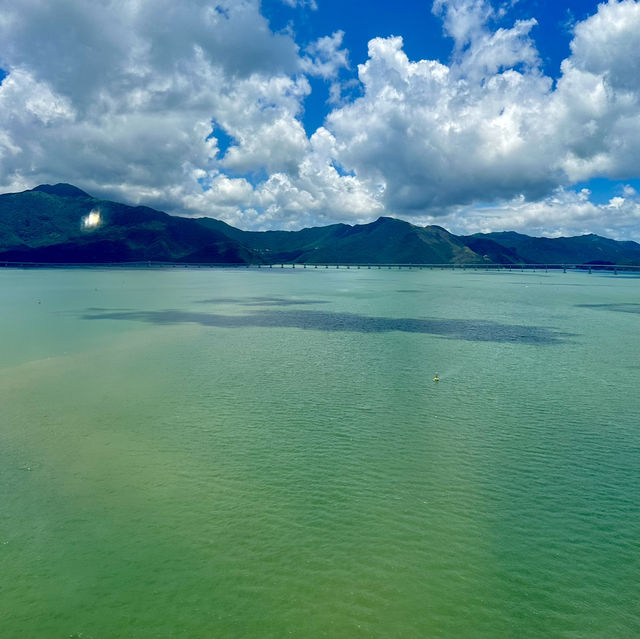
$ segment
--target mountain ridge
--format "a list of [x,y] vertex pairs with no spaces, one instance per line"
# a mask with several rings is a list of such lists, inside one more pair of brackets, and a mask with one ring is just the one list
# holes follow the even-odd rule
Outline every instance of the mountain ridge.
[[382,216],[370,223],[353,225],[341,223],[298,230],[244,231],[212,217],[189,218],[171,215],[146,206],[134,206],[97,198],[70,184],[61,183],[53,185],[40,185],[31,190],[0,195],[0,262],[87,263],[150,261],[185,263],[232,263],[255,264],[280,263],[319,264],[323,263],[366,264],[561,264],[566,263],[640,265],[640,244],[632,241],[618,241],[592,234],[558,238],[537,238],[511,231],[457,236],[440,226],[418,226],[397,218]]

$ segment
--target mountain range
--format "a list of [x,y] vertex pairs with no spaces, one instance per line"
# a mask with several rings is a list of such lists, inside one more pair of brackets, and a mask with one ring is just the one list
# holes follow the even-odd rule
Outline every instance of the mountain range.
[[640,265],[640,244],[630,241],[617,241],[592,234],[565,238],[537,238],[513,232],[504,232],[457,236],[438,226],[417,226],[395,218],[382,217],[372,223],[359,225],[336,224],[293,231],[244,231],[212,218],[188,218],[175,216],[144,206],[133,206],[95,198],[70,184],[40,185],[28,191],[0,195],[0,262],[73,263],[102,263],[148,261],[187,263],[252,264],[290,263],[325,264],[563,264],[615,264]]

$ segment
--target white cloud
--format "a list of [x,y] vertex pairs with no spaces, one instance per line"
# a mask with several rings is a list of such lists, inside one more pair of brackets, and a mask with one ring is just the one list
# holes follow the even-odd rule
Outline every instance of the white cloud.
[[494,76],[504,69],[510,69],[523,64],[528,71],[538,68],[539,58],[537,50],[528,36],[531,29],[537,25],[535,18],[516,22],[512,29],[499,28],[495,33],[479,33],[461,59],[456,70],[458,75],[476,82],[485,78]]
[[309,140],[309,152],[301,162],[295,175],[284,172],[275,172],[254,188],[244,179],[231,180],[223,176],[217,176],[211,183],[211,188],[201,195],[190,195],[184,202],[193,214],[210,206],[211,213],[240,226],[262,230],[272,228],[293,229],[308,226],[346,221],[353,223],[367,221],[384,213],[380,200],[359,180],[353,176],[341,174],[329,159],[334,153],[335,138],[322,126]]
[[640,89],[640,21],[640,4],[632,0],[611,0],[600,5],[596,14],[583,22],[575,25],[575,35],[571,44],[572,58],[576,68],[602,77],[615,90],[626,90],[636,92]]
[[[385,186],[385,203],[388,209],[400,215],[410,215],[430,209],[443,212],[453,204],[508,197],[523,191],[534,198],[548,191],[557,184],[560,167],[545,164],[559,151],[553,137],[547,135],[546,106],[551,90],[551,81],[533,70],[527,74],[513,70],[490,74],[474,84],[457,71],[434,61],[410,62],[402,49],[402,38],[373,39],[369,45],[369,60],[359,67],[359,76],[364,86],[364,96],[332,113],[328,116],[328,126],[337,139],[337,160],[362,178]],[[528,56],[529,43],[524,41],[523,47]],[[484,59],[477,68],[485,69]]]
[[331,79],[335,78],[340,70],[349,66],[347,49],[341,49],[344,36],[344,31],[336,31],[330,36],[325,36],[320,38],[313,42],[305,48],[306,55],[302,61],[302,67],[307,73],[321,77],[325,79]]
[[462,49],[483,32],[485,23],[494,15],[494,10],[490,3],[484,0],[434,0],[432,9],[433,13],[442,17],[445,30],[454,40],[456,49]]
[[308,7],[313,10],[317,10],[317,4],[315,0],[281,0],[282,3],[293,8],[297,6]]
[[217,100],[217,121],[237,143],[228,150],[220,165],[226,169],[242,173],[264,170],[270,173],[280,171],[295,173],[308,148],[308,139],[299,118],[302,100],[311,91],[305,77],[292,78],[288,76],[267,77],[254,75],[246,80],[233,83]]
[[[278,170],[295,167],[308,143],[297,116],[309,84],[296,74],[300,66],[297,46],[290,36],[271,32],[256,0],[224,0],[213,6],[203,0],[193,0],[177,4],[162,0],[131,2],[112,1],[93,5],[77,0],[54,6],[37,0],[27,0],[18,7],[14,3],[0,2],[0,65],[10,72],[0,86],[0,127],[3,131],[0,172],[5,190],[45,181],[72,181],[99,195],[124,196],[136,202],[152,193],[152,203],[178,208],[183,194],[201,190],[195,172],[218,172],[216,138],[209,139],[212,119],[222,123],[238,141],[227,161],[237,170]],[[50,27],[63,20],[64,30]]]

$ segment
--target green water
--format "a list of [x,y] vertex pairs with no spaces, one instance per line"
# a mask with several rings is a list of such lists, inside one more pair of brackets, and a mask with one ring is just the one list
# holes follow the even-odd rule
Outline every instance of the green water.
[[0,270],[0,637],[5,638],[383,638],[630,638],[640,636],[640,299],[638,278],[599,274],[354,270],[187,270]]

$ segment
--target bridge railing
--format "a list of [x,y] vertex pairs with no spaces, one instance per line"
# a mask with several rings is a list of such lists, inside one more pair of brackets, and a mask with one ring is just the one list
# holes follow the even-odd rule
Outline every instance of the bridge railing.
[[46,268],[50,269],[59,268],[70,269],[79,268],[160,269],[199,268],[264,269],[283,268],[297,269],[386,269],[407,270],[418,269],[460,271],[553,271],[612,272],[616,274],[620,272],[640,272],[640,265],[618,264],[538,263],[532,264],[505,264],[483,263],[454,264],[432,263],[401,263],[329,262],[315,263],[277,262],[256,264],[244,263],[218,263],[212,262],[190,263],[155,261],[117,262],[99,262],[83,263],[67,262],[7,261],[0,260],[0,268]]

